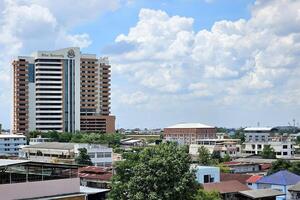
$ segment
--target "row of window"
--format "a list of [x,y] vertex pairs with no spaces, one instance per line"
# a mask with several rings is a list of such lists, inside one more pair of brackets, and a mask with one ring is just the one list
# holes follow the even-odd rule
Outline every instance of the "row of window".
[[99,152],[95,153],[89,153],[87,154],[91,157],[89,158],[109,158],[113,155],[110,155],[113,153],[109,152]]

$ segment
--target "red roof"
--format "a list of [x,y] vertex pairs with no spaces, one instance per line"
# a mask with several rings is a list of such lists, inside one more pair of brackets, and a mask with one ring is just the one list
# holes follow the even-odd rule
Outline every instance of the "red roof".
[[243,174],[237,174],[225,173],[221,173],[220,176],[220,181],[225,181],[236,180],[243,184],[246,184],[246,180],[250,178],[253,175]]
[[262,169],[263,171],[266,170],[270,169],[271,165],[272,164],[260,164],[261,171]]
[[228,161],[230,162],[225,162],[222,164],[227,165],[234,165],[242,163],[240,162]]
[[205,191],[217,191],[222,194],[227,193],[236,193],[240,191],[250,190],[249,189],[246,185],[245,185],[241,183],[240,182],[235,180],[230,180],[232,181],[227,181],[212,183],[207,183],[203,184],[203,187]]
[[252,176],[248,179],[245,181],[248,183],[255,183],[260,179],[263,177],[258,175],[254,175]]
[[109,171],[110,171],[110,169],[105,167],[91,166],[85,166],[87,167],[83,167],[79,168],[79,172],[83,172],[94,173],[105,173]]
[[85,167],[79,168],[79,176],[80,178],[91,179],[102,181],[110,181],[112,177],[112,172],[110,168],[104,167],[90,166]]
[[110,181],[112,177],[112,173],[102,174],[98,175],[100,174],[95,174],[83,173],[79,173],[79,176],[80,178],[91,179],[103,181]]

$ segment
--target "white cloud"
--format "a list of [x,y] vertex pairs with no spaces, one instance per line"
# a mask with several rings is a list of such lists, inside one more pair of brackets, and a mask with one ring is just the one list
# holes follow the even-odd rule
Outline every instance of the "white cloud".
[[18,1],[10,0],[5,0],[0,2],[0,94],[0,110],[4,113],[0,115],[0,121],[7,121],[12,103],[12,80],[11,78],[12,72],[11,62],[13,58],[19,55],[28,55],[37,50],[55,49],[70,46],[88,47],[92,42],[88,33],[71,33],[71,28],[85,21],[94,19],[105,12],[114,10],[118,8],[120,4],[119,0],[106,1],[102,0],[74,1],[68,0],[64,1],[56,0],[46,0],[42,1],[34,0],[22,0]]
[[148,99],[148,96],[142,92],[140,91],[136,91],[138,92],[130,93],[122,94],[118,97],[120,102],[124,104],[131,105],[136,105],[134,106],[145,103]]
[[[291,0],[267,1],[257,0],[251,9],[251,15],[249,19],[241,19],[234,21],[222,20],[215,23],[210,30],[201,30],[196,33],[193,29],[194,19],[180,16],[170,16],[165,12],[161,10],[141,9],[137,24],[131,28],[127,34],[121,34],[116,38],[116,42],[124,42],[135,47],[119,54],[111,55],[114,72],[126,75],[138,86],[152,89],[152,95],[159,95],[163,92],[197,97],[214,96],[217,103],[233,104],[244,99],[249,99],[249,95],[260,102],[266,102],[265,99],[272,99],[281,98],[282,90],[286,94],[297,96],[298,92],[296,86],[300,81],[295,74],[299,73],[300,65],[299,57],[300,45],[300,2]],[[291,97],[281,101],[268,101],[275,103],[292,104],[295,98]],[[292,80],[298,83],[292,86],[287,83]]]

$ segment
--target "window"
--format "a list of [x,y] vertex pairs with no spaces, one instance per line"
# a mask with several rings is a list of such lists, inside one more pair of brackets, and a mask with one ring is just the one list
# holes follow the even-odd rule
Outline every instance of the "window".
[[262,147],[262,145],[258,144],[257,147],[259,149],[263,148]]
[[283,145],[283,149],[287,149],[288,147],[288,145]]
[[287,152],[283,152],[283,155],[287,155]]
[[91,158],[95,158],[95,153],[88,153],[89,157]]
[[102,152],[98,152],[97,154],[97,158],[103,158],[104,157],[104,153]]
[[255,149],[255,145],[252,145],[252,149]]

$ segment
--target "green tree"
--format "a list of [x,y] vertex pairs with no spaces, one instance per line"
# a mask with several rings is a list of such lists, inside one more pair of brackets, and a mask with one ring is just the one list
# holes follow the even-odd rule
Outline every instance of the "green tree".
[[78,148],[79,154],[75,159],[75,162],[80,165],[87,165],[92,166],[93,164],[91,160],[89,155],[87,153],[87,149],[85,148],[80,148],[79,150]]
[[263,157],[261,158],[268,159],[274,159],[276,158],[276,154],[274,150],[274,148],[273,148],[269,145],[264,145],[263,151],[259,154]]
[[220,172],[225,173],[230,173],[231,172],[229,167],[224,165],[225,164],[219,163],[221,164],[215,165],[220,168]]
[[223,162],[227,162],[231,161],[231,159],[230,155],[226,153],[223,159]]
[[222,159],[220,151],[213,151],[211,155],[211,158],[217,162],[215,163],[219,163],[223,162],[223,157]]
[[109,195],[109,199],[120,200],[145,200],[143,199],[152,200],[160,199],[169,200],[179,200],[184,199],[189,200],[194,199],[198,186],[194,172],[190,170],[191,159],[185,148],[179,146],[173,143],[166,143],[155,146],[145,148],[139,151],[124,154],[125,161],[121,161],[116,164],[116,175],[114,175],[112,183],[112,188]]
[[208,166],[213,164],[213,159],[212,161],[211,155],[209,151],[205,146],[201,146],[198,150],[198,163],[201,165]]
[[197,194],[195,200],[221,200],[221,197],[219,193],[215,191],[204,191],[203,189],[199,189],[197,192]]
[[281,159],[277,159],[276,161],[272,163],[271,167],[268,171],[268,175],[275,173],[282,170],[291,170],[292,164],[290,161]]

